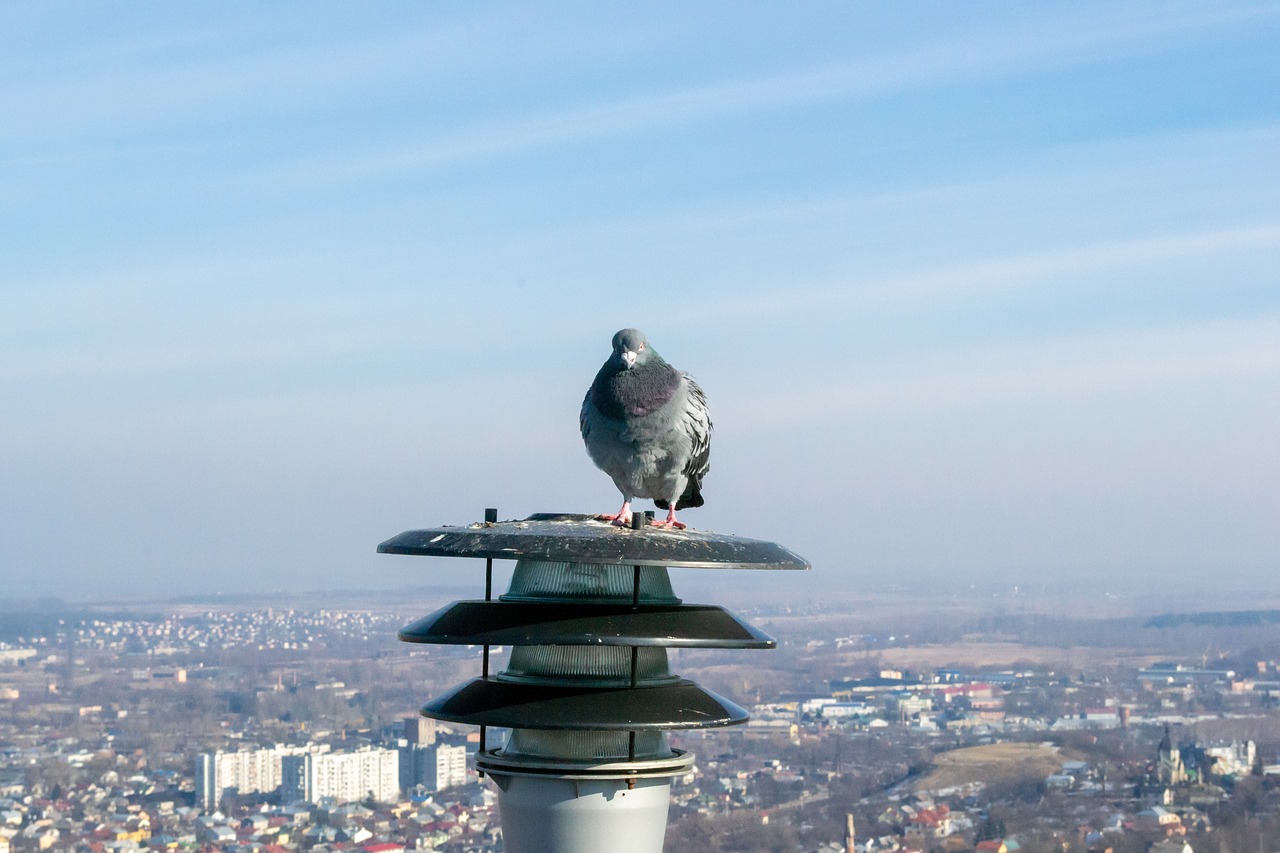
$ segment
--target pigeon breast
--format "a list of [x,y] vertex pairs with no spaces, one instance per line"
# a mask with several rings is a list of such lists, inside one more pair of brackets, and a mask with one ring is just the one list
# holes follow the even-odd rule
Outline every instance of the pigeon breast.
[[641,367],[630,370],[612,371],[607,364],[598,374],[590,390],[591,400],[599,411],[607,417],[623,420],[650,415],[658,411],[669,402],[675,394],[682,378],[680,372],[664,363]]

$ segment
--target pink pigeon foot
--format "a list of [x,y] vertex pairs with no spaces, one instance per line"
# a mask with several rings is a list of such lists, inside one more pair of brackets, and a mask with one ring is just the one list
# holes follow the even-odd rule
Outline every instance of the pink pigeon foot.
[[669,527],[675,529],[685,529],[686,525],[676,519],[674,503],[669,509],[665,520],[652,522],[652,526],[657,527]]
[[629,500],[624,502],[618,513],[610,515],[606,514],[598,515],[597,519],[611,522],[616,525],[621,526],[630,526],[632,521],[632,513]]

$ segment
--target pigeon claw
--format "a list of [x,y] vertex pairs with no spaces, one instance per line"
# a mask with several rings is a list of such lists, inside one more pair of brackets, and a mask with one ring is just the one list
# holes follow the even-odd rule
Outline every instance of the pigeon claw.
[[663,528],[685,529],[686,525],[676,519],[674,502],[672,503],[664,520],[652,522],[652,526]]
[[597,516],[597,520],[608,521],[619,526],[630,526],[632,519],[632,514],[630,505],[630,501],[626,501],[617,513],[613,514],[602,514]]

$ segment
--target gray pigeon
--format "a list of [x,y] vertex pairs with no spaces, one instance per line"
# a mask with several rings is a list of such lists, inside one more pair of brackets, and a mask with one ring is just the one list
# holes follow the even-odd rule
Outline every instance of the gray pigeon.
[[665,520],[655,525],[682,528],[686,525],[676,520],[676,509],[702,506],[701,481],[709,469],[709,443],[712,426],[703,392],[691,376],[670,366],[647,342],[643,333],[635,329],[622,329],[612,339],[613,352],[597,374],[583,401],[579,422],[586,449],[595,464],[611,477],[625,499],[618,513],[600,517],[618,524],[630,524],[633,497],[651,498],[659,508],[669,509]]

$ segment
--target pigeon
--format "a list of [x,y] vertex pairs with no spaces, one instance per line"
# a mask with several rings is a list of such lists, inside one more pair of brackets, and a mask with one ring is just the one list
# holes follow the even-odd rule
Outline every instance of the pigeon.
[[703,506],[701,490],[702,480],[709,469],[711,423],[703,391],[689,374],[670,366],[648,343],[642,331],[630,328],[617,331],[612,340],[613,352],[597,374],[584,399],[580,415],[580,427],[586,449],[594,464],[611,477],[624,498],[620,511],[599,518],[621,525],[631,524],[631,502],[636,497],[651,498],[659,508],[668,509],[666,520],[653,523],[659,527],[685,528],[676,518],[676,509]]

